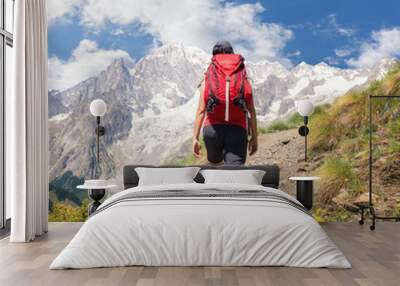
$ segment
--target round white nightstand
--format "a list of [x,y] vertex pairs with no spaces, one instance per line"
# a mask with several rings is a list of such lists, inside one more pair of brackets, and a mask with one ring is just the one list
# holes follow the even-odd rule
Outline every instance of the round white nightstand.
[[313,182],[320,179],[320,177],[309,176],[309,177],[303,176],[305,177],[290,177],[289,180],[296,181],[296,197],[299,202],[303,204],[306,209],[311,210],[313,205]]
[[85,189],[88,191],[88,195],[89,197],[92,201],[88,208],[88,215],[90,216],[101,204],[100,200],[105,196],[106,190],[112,188],[117,187],[117,185],[111,184],[104,180],[86,180],[84,184],[82,185],[77,186],[77,189]]

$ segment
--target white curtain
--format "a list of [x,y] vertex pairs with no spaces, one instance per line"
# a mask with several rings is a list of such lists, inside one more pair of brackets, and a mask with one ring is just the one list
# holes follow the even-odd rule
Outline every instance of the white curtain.
[[48,129],[47,120],[48,116],[47,87],[47,35],[46,0],[15,0],[14,49],[13,91],[8,103],[6,134],[7,138],[6,143],[6,165],[9,170],[6,175],[7,186],[11,187],[11,233],[10,242],[26,242],[30,241],[46,232],[48,228]]

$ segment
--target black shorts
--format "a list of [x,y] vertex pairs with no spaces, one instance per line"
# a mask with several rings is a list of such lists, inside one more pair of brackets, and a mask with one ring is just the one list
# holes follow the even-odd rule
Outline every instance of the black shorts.
[[224,125],[208,125],[203,128],[203,136],[207,152],[208,161],[215,164],[224,161],[224,164],[231,165],[241,165],[245,164],[247,151],[247,131],[242,127],[234,125]]

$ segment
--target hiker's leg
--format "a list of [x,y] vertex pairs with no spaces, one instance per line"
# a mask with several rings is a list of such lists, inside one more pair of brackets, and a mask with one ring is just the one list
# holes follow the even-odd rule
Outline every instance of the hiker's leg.
[[229,165],[241,165],[245,164],[247,152],[247,130],[239,126],[231,125],[233,126],[227,126],[225,134],[223,151],[224,155],[224,164]]
[[205,126],[203,129],[203,137],[205,144],[207,152],[207,158],[211,165],[220,165],[223,161],[223,138],[219,133],[221,132],[218,132],[220,128],[217,126],[208,125],[210,126]]

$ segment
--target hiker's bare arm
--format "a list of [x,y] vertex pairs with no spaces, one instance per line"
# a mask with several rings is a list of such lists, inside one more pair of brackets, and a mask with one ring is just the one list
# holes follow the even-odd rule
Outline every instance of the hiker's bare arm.
[[194,128],[193,139],[192,149],[193,153],[196,157],[200,157],[201,155],[201,145],[199,139],[201,129],[204,119],[206,110],[206,106],[204,100],[204,80],[200,87],[200,94],[198,106],[196,113]]
[[251,155],[255,154],[258,148],[258,142],[257,125],[257,121],[256,112],[254,104],[253,100],[249,107],[250,119],[250,132],[251,138],[249,144],[249,154]]
[[194,140],[199,140],[200,131],[202,126],[205,115],[206,108],[204,100],[204,82],[203,82],[200,87],[200,94],[199,101],[196,113],[194,130],[193,139]]

